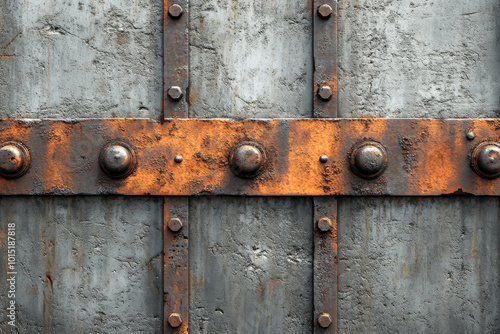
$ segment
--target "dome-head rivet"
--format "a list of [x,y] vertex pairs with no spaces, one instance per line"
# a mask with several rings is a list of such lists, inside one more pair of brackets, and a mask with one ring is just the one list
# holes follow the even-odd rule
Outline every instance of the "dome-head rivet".
[[372,179],[377,177],[384,172],[388,162],[387,152],[384,146],[377,142],[371,141],[365,141],[354,148],[351,155],[350,162],[351,170],[360,177],[367,179]]
[[103,148],[100,155],[100,164],[102,169],[109,177],[114,178],[124,178],[132,173],[136,166],[136,158],[134,150],[127,144],[121,142],[109,144]]
[[243,142],[234,147],[230,155],[229,160],[230,168],[236,176],[243,178],[251,178],[255,177],[261,173],[265,167],[267,158],[264,149],[259,144],[251,142]]
[[28,148],[23,144],[19,142],[13,141],[3,143],[0,147],[0,175],[6,178],[11,178],[9,179],[17,178],[21,176],[26,173],[29,168],[30,164],[30,154]]
[[474,170],[477,174],[484,178],[495,178],[500,176],[500,143],[496,142],[488,141],[480,144],[475,148],[472,154],[472,159],[471,163]]

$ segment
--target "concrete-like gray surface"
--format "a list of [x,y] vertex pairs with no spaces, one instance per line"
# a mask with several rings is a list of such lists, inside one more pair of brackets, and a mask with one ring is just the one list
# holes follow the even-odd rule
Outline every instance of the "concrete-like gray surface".
[[[500,331],[499,198],[440,197],[436,198],[342,198],[339,203],[339,248],[340,262],[339,333],[496,333]],[[19,242],[20,292],[19,332],[143,333],[162,332],[161,259],[161,200],[157,198],[37,198],[17,197],[0,199],[0,226],[5,236],[5,222],[17,221]],[[159,117],[162,89],[162,0],[6,1],[0,4],[0,116],[49,118],[104,117]],[[340,2],[339,43],[340,117],[500,117],[500,0],[419,1],[355,0]],[[190,332],[197,333],[311,333],[312,225],[311,199],[300,198],[211,198],[192,198],[190,207],[191,277]],[[311,27],[307,1],[191,0],[191,98],[190,117],[311,117],[312,106],[312,74]],[[0,333],[10,331],[0,312]],[[1,307],[6,303],[4,285],[0,285]],[[5,255],[1,255],[0,268],[5,266]]]
[[419,0],[374,0],[339,1],[340,12],[339,23],[339,89],[340,117],[394,117],[437,118],[468,117],[473,118],[500,117],[500,1],[496,0]]
[[0,113],[2,117],[61,118],[158,117],[161,111],[162,99],[162,69],[163,63],[162,30],[162,1],[152,0],[78,0],[33,0],[25,1],[8,0],[0,2],[0,100]]
[[191,9],[190,24],[190,70],[191,100],[190,117],[208,118],[219,117],[244,118],[310,117],[312,113],[312,47],[312,25],[307,1],[290,0],[266,1],[241,0],[237,1],[217,0],[195,0],[190,2]]
[[339,333],[500,333],[499,301],[500,297],[500,204],[497,198],[463,197],[439,198],[368,198],[361,200],[357,198],[343,198],[339,200],[339,257],[340,267],[339,318]]
[[[0,201],[0,220],[1,236],[5,238],[8,222],[16,222],[18,241],[18,327],[13,331],[6,321],[5,309],[8,302],[5,283],[0,284],[0,333],[163,333],[162,202],[160,198],[89,197],[73,198],[54,198],[2,197]],[[158,117],[161,111],[162,89],[162,2],[154,0],[66,1],[53,0],[19,1],[6,0],[0,3],[0,117],[53,118]],[[0,240],[2,252],[0,267],[5,268],[5,240]],[[5,273],[2,269],[0,279],[5,282]]]
[[17,244],[16,282],[17,324],[15,330],[8,324],[4,314],[8,300],[5,270],[0,270],[0,292],[2,309],[0,315],[0,333],[162,333],[163,303],[163,286],[162,199],[141,197],[80,197],[70,198],[24,197],[2,197],[0,204],[1,255],[0,262],[1,268],[6,268],[7,248],[5,248],[8,223],[15,223]]
[[190,333],[310,333],[312,320],[312,244],[310,223],[312,215],[310,198],[250,198],[217,197],[213,198],[197,198],[190,201],[190,282],[191,291],[190,314]]

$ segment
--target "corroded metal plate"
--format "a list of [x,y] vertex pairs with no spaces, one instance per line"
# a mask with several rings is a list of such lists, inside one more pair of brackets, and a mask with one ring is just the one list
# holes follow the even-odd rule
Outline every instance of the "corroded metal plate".
[[[72,195],[76,194],[97,195],[107,194],[175,196],[206,195],[290,196],[363,195],[422,196],[452,194],[500,195],[500,179],[483,178],[474,172],[470,161],[474,148],[484,141],[500,142],[500,120],[360,119],[264,119],[239,121],[222,119],[168,119],[163,122],[147,119],[96,119],[67,121],[2,119],[0,123],[0,144],[7,141],[21,142],[28,148],[31,156],[31,165],[25,174],[15,179],[0,178],[0,195],[33,194]],[[354,174],[350,166],[352,149],[365,141],[379,142],[387,150],[387,165],[383,173],[373,179],[365,179]],[[100,151],[108,144],[117,141],[127,143],[135,151],[137,165],[132,174],[123,179],[112,179],[102,171],[99,162]],[[234,147],[245,140],[257,143],[266,151],[266,167],[254,178],[241,178],[232,173],[229,163],[229,157]],[[328,158],[326,164],[319,161],[323,154]],[[175,156],[182,156],[182,163],[174,162]],[[472,140],[465,135],[472,132],[476,135]]]

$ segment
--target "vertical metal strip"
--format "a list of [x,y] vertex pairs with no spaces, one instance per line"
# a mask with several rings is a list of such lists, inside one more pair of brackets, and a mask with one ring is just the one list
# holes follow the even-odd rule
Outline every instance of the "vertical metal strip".
[[[313,219],[314,227],[313,279],[314,285],[314,311],[313,315],[314,323],[313,332],[317,334],[322,333],[337,334],[337,328],[338,259],[337,252],[337,199],[329,197],[317,197],[313,199],[314,205],[314,215]],[[313,0],[313,39],[314,79],[313,118],[334,118],[338,116],[337,51],[337,39],[338,25],[337,0]],[[322,163],[326,172],[331,162],[328,158],[328,152],[324,152],[324,156],[318,158],[318,163]]]
[[[164,197],[164,204],[164,333],[188,333],[189,313],[189,255],[188,246],[189,228],[188,211],[189,201],[188,197]],[[163,20],[164,24],[164,73],[163,118],[188,118],[189,63],[188,26],[189,21],[188,0],[164,0]]]
[[313,46],[314,68],[314,94],[313,117],[324,118],[333,118],[337,117],[337,92],[338,88],[337,83],[337,30],[338,26],[337,5],[337,1],[333,0],[314,0],[313,5]]
[[164,232],[164,333],[188,333],[189,291],[189,256],[188,252],[189,232],[188,206],[189,202],[187,197],[164,197],[164,224],[163,228]]
[[337,333],[337,302],[338,280],[337,232],[337,199],[328,197],[314,197],[314,255],[313,265],[314,277],[314,333]]
[[189,78],[188,65],[189,61],[188,56],[188,25],[189,21],[188,0],[164,0],[164,73],[163,118],[186,118],[188,115],[188,98]]

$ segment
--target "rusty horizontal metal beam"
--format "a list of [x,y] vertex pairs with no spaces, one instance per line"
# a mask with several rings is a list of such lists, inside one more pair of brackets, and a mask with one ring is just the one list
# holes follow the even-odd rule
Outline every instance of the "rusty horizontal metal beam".
[[[93,195],[110,194],[180,196],[199,195],[298,196],[351,195],[433,196],[447,194],[500,195],[499,163],[500,120],[367,119],[265,119],[238,121],[219,119],[208,120],[192,119],[169,119],[163,122],[149,119],[96,119],[67,121],[2,119],[0,123],[0,164],[0,195],[72,195],[76,194]],[[30,158],[24,158],[20,147],[27,148]]]

